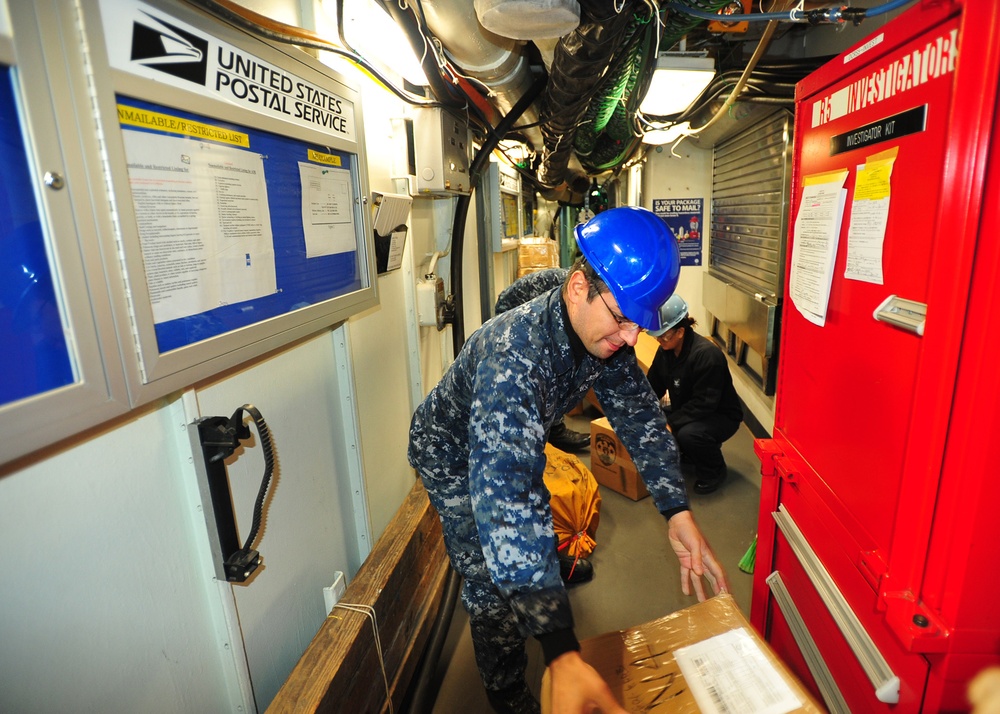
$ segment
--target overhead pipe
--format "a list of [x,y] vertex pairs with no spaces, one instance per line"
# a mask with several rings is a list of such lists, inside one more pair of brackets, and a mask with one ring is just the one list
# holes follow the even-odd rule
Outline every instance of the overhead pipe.
[[538,169],[539,184],[552,189],[560,189],[566,178],[570,160],[574,152],[573,141],[577,127],[615,52],[619,48],[633,13],[633,2],[626,2],[618,12],[614,4],[601,0],[584,0],[581,4],[581,22],[577,29],[560,40],[552,62],[549,83],[542,109],[544,146],[541,163]]
[[[421,5],[426,23],[431,32],[442,44],[445,51],[455,65],[470,77],[485,85],[490,90],[490,99],[503,115],[509,115],[519,99],[529,91],[534,81],[527,59],[518,42],[489,32],[480,24],[472,0],[422,0]],[[522,115],[523,123],[531,126],[520,131],[531,143],[536,151],[542,150],[543,136],[536,125],[539,118],[536,108],[528,107]]]
[[[415,55],[420,59],[420,63],[433,95],[443,102],[447,102],[452,106],[461,107],[460,103],[456,101],[456,95],[460,93],[453,87],[449,86],[442,77],[440,68],[437,64],[434,53],[426,50],[423,44],[428,41],[421,33],[413,10],[406,11],[399,7],[396,2],[391,1],[384,4],[385,10],[405,34]],[[345,0],[337,0],[337,16],[338,28],[342,42],[346,43],[342,27],[343,4]]]

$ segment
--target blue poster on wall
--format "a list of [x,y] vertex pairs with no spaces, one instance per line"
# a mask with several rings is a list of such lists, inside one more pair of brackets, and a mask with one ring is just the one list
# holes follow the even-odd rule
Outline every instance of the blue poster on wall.
[[666,224],[677,240],[680,257],[680,265],[685,266],[697,266],[702,264],[703,198],[671,198],[669,199],[653,199],[653,210]]
[[52,272],[46,248],[45,239],[17,112],[9,68],[0,74],[0,165],[4,166],[0,179],[0,347],[0,405],[41,394],[74,383],[74,373]]

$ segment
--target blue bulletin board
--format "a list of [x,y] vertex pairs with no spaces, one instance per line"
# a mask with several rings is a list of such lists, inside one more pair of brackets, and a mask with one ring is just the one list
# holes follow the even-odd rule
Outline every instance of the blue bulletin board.
[[[0,22],[0,425],[0,464],[14,459],[319,332],[379,304],[359,90],[310,55],[264,42],[182,3],[88,2],[66,16],[83,13],[82,43],[66,42],[63,25],[38,3],[7,3],[8,23]],[[87,63],[80,58],[83,45],[94,49]]]
[[[357,156],[297,139],[125,96],[117,95],[118,116],[126,141],[126,160],[153,311],[158,351],[162,354],[368,287],[368,272],[356,242]],[[224,266],[212,269],[207,241],[218,239],[221,243],[242,242]],[[187,182],[187,194],[172,205],[169,170]],[[186,216],[199,211],[199,205],[214,215],[214,226],[197,228]],[[237,182],[262,169],[265,191],[255,195],[252,183]],[[159,154],[149,154],[149,145],[159,140],[146,137],[165,137]],[[345,193],[339,197],[323,188],[329,181]],[[240,174],[233,179],[220,173],[222,164]],[[198,161],[213,168],[196,177]],[[157,165],[149,156],[164,156],[169,166]],[[324,217],[307,216],[309,204]],[[222,158],[199,160],[205,152]],[[316,198],[302,197],[316,186]],[[201,187],[193,199],[191,186]],[[235,284],[242,280],[252,283],[246,287]],[[221,232],[237,236],[231,241]],[[185,247],[200,242],[193,250]]]
[[0,87],[0,174],[0,315],[0,405],[45,393],[73,383],[74,373],[46,247],[39,210],[25,149],[26,144],[19,122],[10,67],[2,66]]

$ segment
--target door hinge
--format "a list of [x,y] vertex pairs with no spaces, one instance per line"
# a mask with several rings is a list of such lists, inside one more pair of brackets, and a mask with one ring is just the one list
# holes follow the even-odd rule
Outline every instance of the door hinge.
[[941,653],[949,650],[952,630],[936,613],[918,600],[911,591],[900,591],[882,592],[880,598],[885,606],[885,622],[907,651],[917,653]]
[[862,551],[859,556],[857,565],[859,570],[871,586],[876,593],[880,591],[882,577],[887,571],[887,564],[880,551],[876,550]]
[[798,471],[793,464],[792,460],[782,455],[774,458],[774,468],[777,475],[786,483],[793,484],[798,480]]
[[784,455],[782,451],[774,439],[760,439],[755,439],[753,446],[755,454],[761,462],[761,476],[768,477],[774,476],[774,461],[776,457]]

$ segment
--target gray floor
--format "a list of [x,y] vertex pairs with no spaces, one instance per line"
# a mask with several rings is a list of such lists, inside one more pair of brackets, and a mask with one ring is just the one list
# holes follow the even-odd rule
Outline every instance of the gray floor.
[[[596,548],[591,558],[595,573],[593,581],[570,588],[577,635],[581,640],[612,630],[625,629],[663,616],[696,602],[695,596],[684,596],[680,588],[678,563],[668,543],[666,522],[656,511],[650,498],[635,502],[601,486],[602,502]],[[722,487],[713,494],[701,496],[692,493],[693,477],[685,470],[695,519],[727,571],[731,592],[744,614],[749,615],[752,576],[739,570],[738,564],[755,537],[760,486],[759,462],[753,452],[753,436],[744,424],[736,435],[723,446],[730,475]],[[489,714],[489,709],[475,663],[467,619],[461,605],[457,606],[443,660],[442,682],[432,714]],[[544,668],[537,642],[529,641],[529,684],[539,689]],[[584,416],[567,418],[567,424],[578,431],[589,432],[589,420],[601,415],[590,412]],[[589,467],[589,451],[578,455]]]

